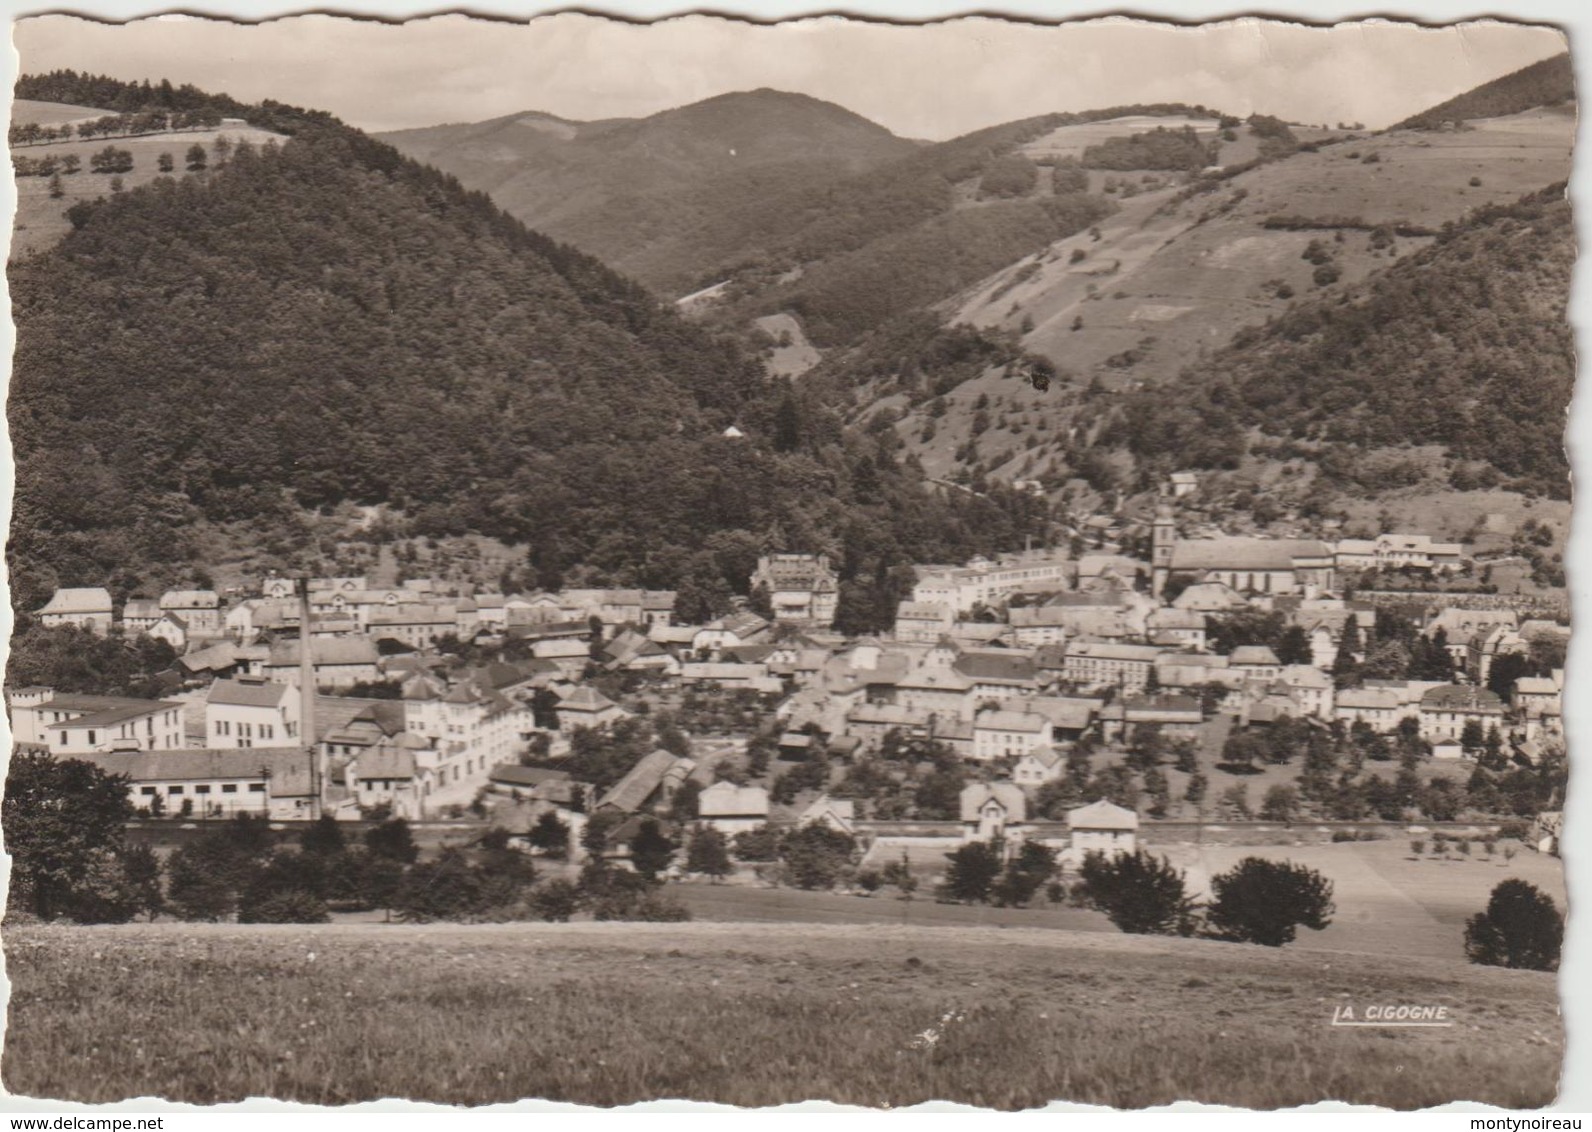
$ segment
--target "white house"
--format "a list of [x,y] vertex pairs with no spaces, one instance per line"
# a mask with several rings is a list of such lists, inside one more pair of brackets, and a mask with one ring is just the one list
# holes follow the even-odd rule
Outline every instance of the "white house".
[[47,627],[71,625],[87,628],[102,636],[108,635],[113,623],[113,606],[109,591],[102,587],[58,588],[48,603],[36,612],[40,622]]
[[299,741],[300,697],[296,688],[255,676],[243,676],[232,680],[218,680],[212,683],[206,696],[205,717],[206,746],[215,749],[287,746]]
[[769,813],[769,796],[765,788],[754,786],[741,786],[724,781],[713,784],[702,791],[698,799],[698,818],[701,823],[729,836],[759,828],[767,824]]
[[987,710],[975,716],[973,729],[974,743],[973,757],[981,761],[989,761],[997,758],[1023,756],[1048,742],[1051,724],[1046,717],[1037,713],[1001,710]]
[[987,841],[995,839],[1021,839],[1026,831],[1026,797],[1020,787],[1010,782],[974,782],[964,787],[960,796],[960,814],[963,841]]
[[150,700],[127,697],[68,694],[59,695],[50,687],[28,687],[8,693],[13,742],[47,746],[53,754],[66,755],[105,751],[163,750],[184,747],[183,703],[173,700]]
[[1089,852],[1097,851],[1107,853],[1133,853],[1136,848],[1136,833],[1139,823],[1138,815],[1134,811],[1121,807],[1103,799],[1067,812],[1067,821],[1070,837],[1070,848],[1080,857]]

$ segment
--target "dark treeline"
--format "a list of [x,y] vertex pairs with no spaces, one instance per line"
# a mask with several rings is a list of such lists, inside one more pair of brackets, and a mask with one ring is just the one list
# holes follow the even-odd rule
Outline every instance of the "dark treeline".
[[[282,145],[236,145],[224,166],[200,176],[168,177],[71,211],[74,229],[59,246],[11,268],[18,341],[10,413],[19,472],[11,560],[18,603],[28,609],[56,586],[112,583],[125,592],[142,578],[180,572],[198,556],[195,523],[264,522],[345,501],[391,503],[408,513],[413,535],[475,531],[525,545],[539,583],[556,586],[577,563],[593,581],[703,590],[721,607],[728,587],[744,586],[745,548],[827,549],[841,562],[852,623],[870,629],[908,561],[956,558],[1019,544],[1039,517],[996,500],[932,495],[880,440],[851,432],[822,403],[766,379],[740,340],[692,327],[597,261],[534,233],[455,181],[320,113],[215,100],[220,109],[291,138]],[[78,91],[57,74],[49,97],[120,107],[95,78]],[[720,435],[733,422],[745,438]]]
[[1574,74],[1569,53],[1561,53],[1484,84],[1397,124],[1392,129],[1415,128],[1435,128],[1446,123],[1511,115],[1538,107],[1559,105],[1575,98]]

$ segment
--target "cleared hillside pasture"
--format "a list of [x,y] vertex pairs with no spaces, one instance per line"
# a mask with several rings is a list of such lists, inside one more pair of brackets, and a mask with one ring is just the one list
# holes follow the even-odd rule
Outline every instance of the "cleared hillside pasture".
[[[1098,381],[1109,391],[1172,381],[1188,366],[1225,345],[1238,330],[1280,316],[1293,304],[1345,289],[1430,244],[1430,237],[1396,235],[1389,244],[1367,229],[1407,221],[1406,231],[1434,230],[1487,204],[1505,204],[1568,175],[1575,122],[1561,107],[1479,122],[1460,132],[1403,131],[1329,144],[1248,170],[1193,195],[1167,187],[1123,200],[1115,214],[1034,254],[1017,259],[937,308],[946,322],[1018,332],[1025,348],[1053,359],[1064,374],[1033,412],[1007,414],[1011,429],[991,429],[976,439],[977,458],[1001,479],[1036,474],[1047,468],[1074,416],[1068,387]],[[993,372],[946,396],[949,407],[924,441],[930,406],[914,406],[897,431],[933,476],[950,476],[962,463],[952,455],[971,438],[971,405],[986,394],[995,402],[1029,401],[1022,391]],[[1304,257],[1313,240],[1326,248],[1335,281],[1317,282],[1318,264]],[[1348,220],[1362,227],[1327,227]]]
[[15,99],[12,104],[11,125],[55,125],[100,117],[110,112],[89,107],[24,99]]
[[772,377],[799,377],[821,362],[822,355],[807,339],[800,323],[791,315],[782,313],[765,316],[756,320],[757,327],[775,339],[777,344],[765,361],[765,368]]
[[[272,139],[282,141],[281,135],[249,126],[218,128],[127,137],[95,138],[20,147],[15,153],[33,159],[76,155],[81,163],[80,171],[60,177],[64,195],[58,199],[50,197],[50,177],[27,176],[15,178],[18,198],[10,258],[17,259],[50,247],[72,230],[65,211],[76,203],[109,196],[111,176],[90,171],[89,159],[109,145],[133,154],[134,168],[120,175],[125,191],[164,175],[185,176],[187,150],[196,143],[205,146],[209,163],[215,163],[214,142],[223,135],[230,143],[247,142],[258,145]],[[161,174],[156,165],[161,153],[171,153],[175,166],[172,174]],[[75,113],[58,121],[97,115],[91,111],[87,115]],[[77,107],[62,107],[62,111],[79,111]]]
[[[11,928],[5,940],[12,998],[3,1067],[6,1088],[19,1095],[101,1103],[145,1095],[207,1104],[260,1096],[330,1105],[390,1097],[455,1104],[487,1104],[530,1097],[606,1106],[668,1097],[755,1106],[815,1099],[878,1107],[942,1100],[1002,1109],[1030,1108],[1057,1099],[1131,1108],[1187,1100],[1270,1108],[1330,1099],[1408,1109],[1464,1099],[1526,1109],[1552,1101],[1563,1040],[1553,976],[1370,954],[1330,963],[1320,953],[1185,940],[1016,929],[863,927],[612,923],[567,925],[262,927],[152,924],[107,928]],[[1349,1029],[1330,1025],[1335,1007],[1386,1004],[1446,1005],[1458,1024],[1446,1029]]]

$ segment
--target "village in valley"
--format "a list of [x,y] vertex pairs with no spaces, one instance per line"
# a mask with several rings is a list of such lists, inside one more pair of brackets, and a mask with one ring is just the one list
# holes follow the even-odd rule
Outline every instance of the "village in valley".
[[[791,551],[763,555],[730,613],[699,625],[681,621],[675,592],[609,588],[499,594],[428,577],[382,586],[368,577],[265,578],[248,594],[179,589],[115,606],[106,588],[63,588],[35,615],[44,627],[165,641],[173,657],[156,701],[18,686],[7,693],[16,744],[124,775],[137,826],[156,843],[240,814],[268,818],[281,831],[328,816],[360,828],[401,818],[435,846],[474,844],[489,834],[572,873],[589,855],[628,870],[640,838],[649,875],[764,892],[782,886],[872,895],[893,880],[901,896],[945,894],[947,860],[962,845],[979,842],[1009,864],[1027,844],[1046,848],[1044,876],[1059,881],[1092,850],[1156,849],[1197,864],[1204,845],[1282,846],[1419,837],[1497,843],[1556,855],[1564,754],[1561,709],[1568,626],[1553,591],[1497,592],[1514,558],[1405,531],[1336,539],[1222,535],[1201,520],[1197,476],[1183,472],[1168,480],[1148,521],[1080,522],[1059,545],[956,564],[921,564],[891,633],[851,638],[834,631],[838,575],[826,555]],[[827,868],[793,868],[780,840],[818,826],[839,854]]]

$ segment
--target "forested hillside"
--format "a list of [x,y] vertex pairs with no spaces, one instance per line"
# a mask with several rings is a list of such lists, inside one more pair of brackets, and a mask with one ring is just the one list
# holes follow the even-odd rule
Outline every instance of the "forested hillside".
[[1504,486],[1556,498],[1569,498],[1569,471],[1563,436],[1575,372],[1573,342],[1566,307],[1575,253],[1574,233],[1563,183],[1504,206],[1489,206],[1444,229],[1434,243],[1345,293],[1301,304],[1263,327],[1240,333],[1229,347],[1186,374],[1176,388],[1141,391],[1124,399],[1102,443],[1122,442],[1143,459],[1164,460],[1169,452],[1195,465],[1214,466],[1237,459],[1247,427],[1312,448],[1346,445],[1358,451],[1409,444],[1445,446],[1457,487]]
[[726,94],[636,120],[573,122],[538,113],[517,114],[483,123],[399,131],[381,137],[403,152],[456,176],[468,187],[490,193],[497,204],[534,228],[571,243],[663,293],[676,295],[692,288],[705,271],[742,253],[749,226],[759,225],[765,201],[824,186],[913,152],[916,145],[841,107],[808,96],[764,89]]
[[1575,100],[1574,73],[1569,53],[1563,53],[1538,62],[1475,88],[1397,124],[1393,129],[1418,128],[1435,128],[1446,123],[1460,123],[1475,119],[1499,117],[1538,107],[1559,105]]
[[[1042,526],[1044,505],[1020,498],[933,494],[877,440],[846,432],[828,411],[765,379],[736,340],[687,325],[640,288],[586,256],[530,231],[478,194],[321,114],[224,102],[229,112],[293,137],[282,146],[235,146],[223,168],[157,180],[74,212],[75,230],[56,248],[11,267],[18,340],[9,413],[19,472],[10,557],[16,603],[30,609],[56,585],[110,584],[123,596],[138,584],[192,576],[198,527],[237,521],[266,528],[306,509],[352,501],[401,507],[415,535],[475,531],[526,545],[529,564],[549,586],[578,566],[593,581],[677,588],[719,607],[762,549],[829,550],[843,567],[843,620],[866,628],[891,615],[906,561],[954,558],[1014,545]],[[58,78],[49,97],[117,105],[96,79],[80,92]],[[734,421],[745,437],[720,435]]]

